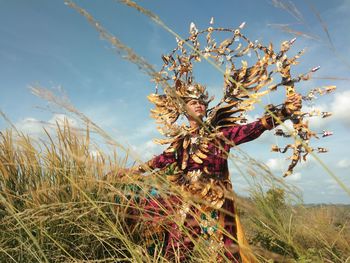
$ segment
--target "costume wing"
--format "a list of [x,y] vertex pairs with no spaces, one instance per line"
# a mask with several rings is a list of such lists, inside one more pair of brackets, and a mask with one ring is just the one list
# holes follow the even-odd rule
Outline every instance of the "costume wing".
[[[219,105],[213,108],[209,114],[206,122],[212,127],[218,128],[230,126],[234,125],[239,121],[245,120],[244,119],[241,114],[245,111],[243,109],[237,108],[237,104],[240,102],[230,102],[232,103],[221,105]],[[235,114],[239,114],[240,115],[234,117]]]

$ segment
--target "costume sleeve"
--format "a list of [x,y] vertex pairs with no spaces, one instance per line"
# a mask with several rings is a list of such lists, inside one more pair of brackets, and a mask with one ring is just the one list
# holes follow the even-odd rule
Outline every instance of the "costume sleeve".
[[147,163],[150,168],[154,169],[159,168],[159,169],[163,168],[168,165],[172,163],[176,162],[175,153],[176,152],[170,152],[164,151],[163,153],[157,156],[156,156],[149,161]]
[[272,129],[274,127],[273,122],[273,118],[268,116],[265,116],[260,119],[254,122],[248,124],[242,125],[237,125],[225,128],[222,129],[223,135],[229,140],[236,145],[250,141],[255,139],[259,137],[264,131]]

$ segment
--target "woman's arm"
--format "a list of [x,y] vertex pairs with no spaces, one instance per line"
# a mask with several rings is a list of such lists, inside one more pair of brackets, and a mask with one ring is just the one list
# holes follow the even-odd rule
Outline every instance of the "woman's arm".
[[137,170],[142,173],[147,171],[150,169],[161,169],[172,163],[176,162],[176,158],[175,151],[172,147],[170,147],[161,154],[154,157],[150,160],[139,166],[138,166]]
[[[236,145],[250,141],[255,139],[259,137],[264,131],[273,129],[274,127],[279,125],[279,123],[275,121],[273,116],[269,114],[263,115],[263,117],[256,121],[248,124],[242,125],[237,125],[225,128],[222,129],[223,134],[228,140]],[[294,110],[300,110],[301,106],[301,96],[297,94],[289,97],[285,102],[284,107],[272,113],[282,122],[290,118],[291,114],[290,108],[294,107]]]
[[129,168],[122,168],[108,172],[105,176],[111,176],[116,177],[114,176],[120,177],[128,174],[131,175],[141,174],[151,170],[154,169],[160,169],[172,163],[176,162],[175,153],[168,150],[172,147],[170,147],[161,154],[156,156],[150,160],[146,162],[139,165],[135,165]]
[[273,128],[273,121],[271,117],[265,117],[265,116],[260,119],[254,122],[248,124],[242,125],[235,125],[230,127],[224,128],[221,130],[225,138],[235,145],[238,145],[255,139],[259,137],[264,131],[269,130]]

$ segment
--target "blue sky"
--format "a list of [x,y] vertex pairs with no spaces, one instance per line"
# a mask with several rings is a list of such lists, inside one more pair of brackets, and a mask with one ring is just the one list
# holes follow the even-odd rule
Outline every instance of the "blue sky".
[[[140,72],[136,66],[121,58],[108,42],[101,39],[95,29],[78,13],[64,4],[64,0],[33,0],[29,1],[11,0],[0,0],[0,69],[1,85],[0,108],[18,128],[34,136],[42,135],[41,122],[52,123],[63,118],[66,113],[56,108],[46,109],[48,103],[32,95],[28,89],[29,85],[39,85],[50,89],[59,94],[62,89],[73,105],[108,132],[114,139],[132,149],[144,162],[163,148],[153,144],[151,139],[159,137],[154,123],[149,116],[149,110],[152,106],[145,97],[154,90],[154,84],[150,82],[150,77]],[[243,32],[252,39],[258,39],[266,44],[271,41],[277,46],[283,40],[295,37],[276,28],[270,24],[288,24],[295,30],[315,35],[317,40],[299,37],[292,51],[296,52],[305,47],[307,51],[296,70],[302,72],[318,65],[322,66],[314,77],[338,77],[346,80],[313,79],[297,87],[305,93],[311,88],[326,85],[337,85],[337,93],[319,98],[316,103],[321,109],[334,112],[334,118],[322,121],[311,119],[311,123],[316,131],[332,130],[336,135],[312,143],[315,147],[322,146],[329,148],[330,152],[319,157],[346,185],[350,186],[350,141],[349,137],[350,121],[350,38],[348,27],[350,23],[350,0],[279,1],[275,0],[228,1],[184,1],[155,0],[151,1],[137,1],[137,3],[158,15],[169,27],[182,36],[187,37],[190,22],[195,22],[198,28],[208,27],[210,18],[214,17],[216,26],[238,27],[244,20],[247,24]],[[144,15],[116,1],[108,0],[96,1],[74,1],[88,11],[110,32],[159,69],[162,62],[160,55],[171,51],[176,45],[175,38]],[[305,202],[350,203],[350,198],[315,160],[311,157],[308,163],[300,166],[287,182],[298,186],[302,190]],[[267,164],[277,176],[281,176],[280,164],[285,165],[284,157],[270,152],[270,146],[276,142],[270,131],[260,138],[241,147],[254,158]],[[207,86],[210,92],[220,98],[223,81],[219,72],[207,65],[197,80]],[[243,179],[232,166],[231,173],[234,186],[238,193],[244,193],[247,187]],[[327,26],[336,52],[331,49],[326,35],[312,8],[316,8]],[[277,3],[292,3],[301,15],[301,20],[279,7]],[[263,110],[258,107],[250,115],[253,119],[261,115]],[[272,101],[278,103],[284,100],[282,95],[275,95]],[[4,129],[9,125],[0,118],[0,129]],[[280,146],[290,142],[281,139],[277,139]],[[71,117],[72,123],[78,122]]]

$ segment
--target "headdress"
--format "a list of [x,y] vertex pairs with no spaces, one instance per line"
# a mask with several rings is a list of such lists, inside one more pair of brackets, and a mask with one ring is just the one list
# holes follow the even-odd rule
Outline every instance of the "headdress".
[[211,100],[208,96],[208,92],[207,92],[205,87],[198,83],[194,83],[196,84],[188,84],[190,85],[185,84],[181,84],[181,86],[176,88],[176,94],[186,102],[193,99],[199,100],[205,104],[208,105]]
[[[155,94],[148,96],[149,100],[155,104],[155,109],[151,109],[152,116],[160,126],[158,127],[161,133],[166,136],[167,140],[159,140],[160,143],[172,143],[187,133],[186,126],[179,126],[175,123],[180,114],[184,113],[184,98],[201,98],[209,103],[208,95],[204,87],[194,81],[193,70],[194,65],[205,59],[224,74],[224,92],[221,101],[214,107],[209,109],[205,125],[207,130],[215,131],[221,127],[234,125],[238,122],[244,122],[246,112],[252,110],[261,97],[280,87],[286,87],[287,97],[295,93],[295,84],[301,81],[308,80],[313,72],[317,71],[319,67],[312,68],[309,72],[293,77],[291,73],[291,67],[298,64],[298,60],[304,51],[298,52],[295,56],[288,58],[287,53],[296,39],[285,41],[281,44],[279,51],[275,51],[272,44],[266,46],[258,42],[249,40],[241,31],[246,23],[242,23],[237,29],[213,28],[213,19],[211,19],[210,26],[200,32],[192,22],[190,26],[190,36],[186,39],[176,39],[178,45],[171,53],[162,56],[164,63],[158,75],[163,76],[153,80],[157,83]],[[293,149],[292,161],[285,176],[290,174],[298,161],[305,158],[307,154],[314,150],[308,146],[309,140],[317,134],[309,130],[307,121],[303,121],[303,117],[308,117],[308,113],[296,112],[291,105],[288,111],[293,112],[291,118],[294,129],[293,134],[298,137],[293,147],[288,147]],[[169,83],[163,89],[163,94],[158,94],[158,85],[165,82]],[[266,107],[268,114],[272,114],[278,107],[271,105]],[[306,101],[313,99],[311,95],[316,92],[312,92],[302,98]],[[213,38],[214,34],[220,35],[217,39],[224,39],[219,43]],[[279,147],[273,146],[273,151],[280,151]],[[329,86],[325,90],[333,90],[335,86]],[[329,112],[321,116],[330,116]],[[280,131],[274,135],[281,135]]]

